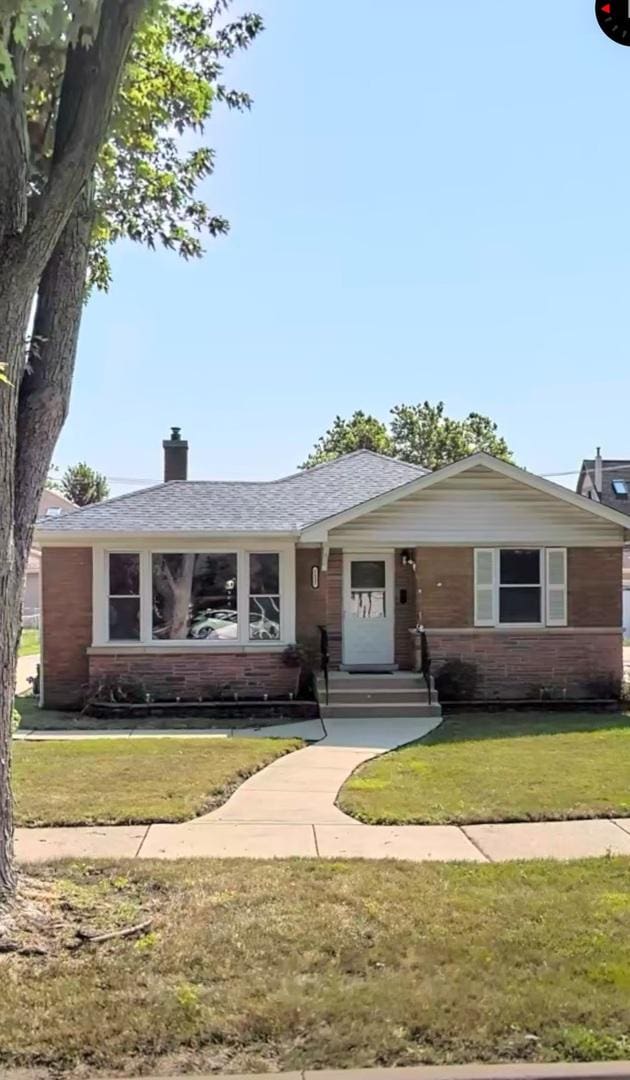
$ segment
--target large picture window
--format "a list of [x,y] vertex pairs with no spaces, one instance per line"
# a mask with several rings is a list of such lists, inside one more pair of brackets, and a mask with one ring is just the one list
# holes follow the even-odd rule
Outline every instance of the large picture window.
[[217,554],[193,553],[155,553],[152,557],[152,631],[154,639],[181,640],[215,640],[234,641],[238,636],[237,554],[233,553]]
[[262,640],[279,640],[281,636],[280,603],[280,576],[279,555],[275,553],[252,553],[249,557],[249,639],[253,641]]
[[140,637],[140,554],[118,552],[109,554],[108,567],[108,636],[110,641],[137,641]]
[[235,544],[231,551],[151,550],[145,545],[141,551],[117,551],[94,545],[94,568],[93,645],[121,644],[168,647],[169,643],[177,642],[191,649],[206,645],[228,651],[232,647],[279,648],[295,640],[295,574],[294,551],[288,544],[275,551],[253,550],[248,546]]

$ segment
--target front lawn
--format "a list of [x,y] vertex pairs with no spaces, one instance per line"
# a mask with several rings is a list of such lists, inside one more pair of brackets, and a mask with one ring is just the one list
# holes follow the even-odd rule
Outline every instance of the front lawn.
[[53,825],[115,824],[183,821],[220,805],[242,780],[285,753],[300,746],[299,740],[263,738],[135,738],[126,737],[70,741],[15,741],[13,748],[13,775],[17,825]]
[[625,816],[630,815],[630,716],[622,714],[503,713],[450,716],[425,739],[371,761],[357,770],[342,788],[337,802],[343,811],[367,823],[472,823]]
[[[51,932],[49,956],[8,956],[1,958],[0,1067],[36,1066],[40,1069],[133,1073],[238,1072],[409,1065],[421,1063],[630,1059],[630,860],[619,858],[559,864],[543,863],[479,865],[322,861],[192,860],[109,864],[60,863],[35,869],[59,929]],[[66,949],[62,938],[71,938],[74,925],[104,930],[138,923],[152,917],[149,935]]]
[[40,651],[40,634],[38,629],[23,629],[21,633],[18,656],[24,656],[37,655]]

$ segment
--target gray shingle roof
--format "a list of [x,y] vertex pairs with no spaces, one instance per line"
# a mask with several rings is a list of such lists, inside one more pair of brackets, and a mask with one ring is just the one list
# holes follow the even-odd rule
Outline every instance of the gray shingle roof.
[[37,524],[38,537],[55,534],[104,532],[127,534],[193,532],[224,533],[260,533],[297,532],[308,525],[360,504],[373,497],[400,486],[424,474],[427,470],[362,449],[325,464],[274,481],[255,482],[172,481],[64,514],[60,518],[40,520]]
[[[624,514],[630,515],[630,496],[617,495],[613,487],[613,481],[618,480],[625,481],[630,492],[630,459],[602,459],[602,484],[601,503]],[[591,479],[594,480],[595,470],[595,459],[585,459],[582,464],[577,488],[578,493],[582,493],[582,488],[586,475],[590,475]]]

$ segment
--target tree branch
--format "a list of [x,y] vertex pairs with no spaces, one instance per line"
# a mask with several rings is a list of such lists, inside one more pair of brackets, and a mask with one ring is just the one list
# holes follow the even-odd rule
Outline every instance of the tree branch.
[[26,224],[29,156],[26,115],[24,95],[25,49],[14,43],[10,50],[15,78],[6,86],[0,85],[0,248],[5,237],[20,235]]
[[68,411],[77,344],[84,303],[85,286],[94,213],[91,183],[82,192],[42,276],[38,293],[29,357],[19,390],[15,468],[15,541],[17,558],[26,558],[31,543],[32,526],[46,478],[49,462]]
[[92,175],[97,158],[106,137],[130,44],[139,22],[148,4],[148,0],[103,0],[98,30],[95,41],[80,30],[76,43],[68,45],[65,71],[61,90],[53,156],[48,184],[35,205],[22,237],[22,242],[13,254],[14,271],[19,274],[21,269],[27,269],[29,278],[42,273],[63,230],[81,190]]

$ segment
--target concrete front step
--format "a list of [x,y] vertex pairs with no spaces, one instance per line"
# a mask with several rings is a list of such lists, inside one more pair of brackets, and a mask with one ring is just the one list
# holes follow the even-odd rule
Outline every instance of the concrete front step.
[[[426,685],[422,676],[416,673],[395,673],[390,675],[372,674],[353,674],[342,672],[334,671],[329,673],[329,690],[411,690],[415,689],[422,690],[426,689]],[[324,687],[324,676],[318,675],[318,687]]]
[[320,715],[322,720],[331,719],[356,719],[358,723],[362,720],[379,718],[386,719],[401,718],[410,719],[414,718],[439,717],[442,713],[440,704],[414,703],[389,704],[375,703],[370,704],[362,703],[360,704],[320,704]]
[[[329,687],[328,704],[357,704],[364,703],[368,704],[387,703],[394,705],[410,703],[415,703],[419,704],[428,703],[428,692],[426,688],[408,689],[390,689],[384,690],[380,688],[376,690],[346,689],[341,690],[336,687]],[[320,699],[325,699],[325,692],[320,692]]]

